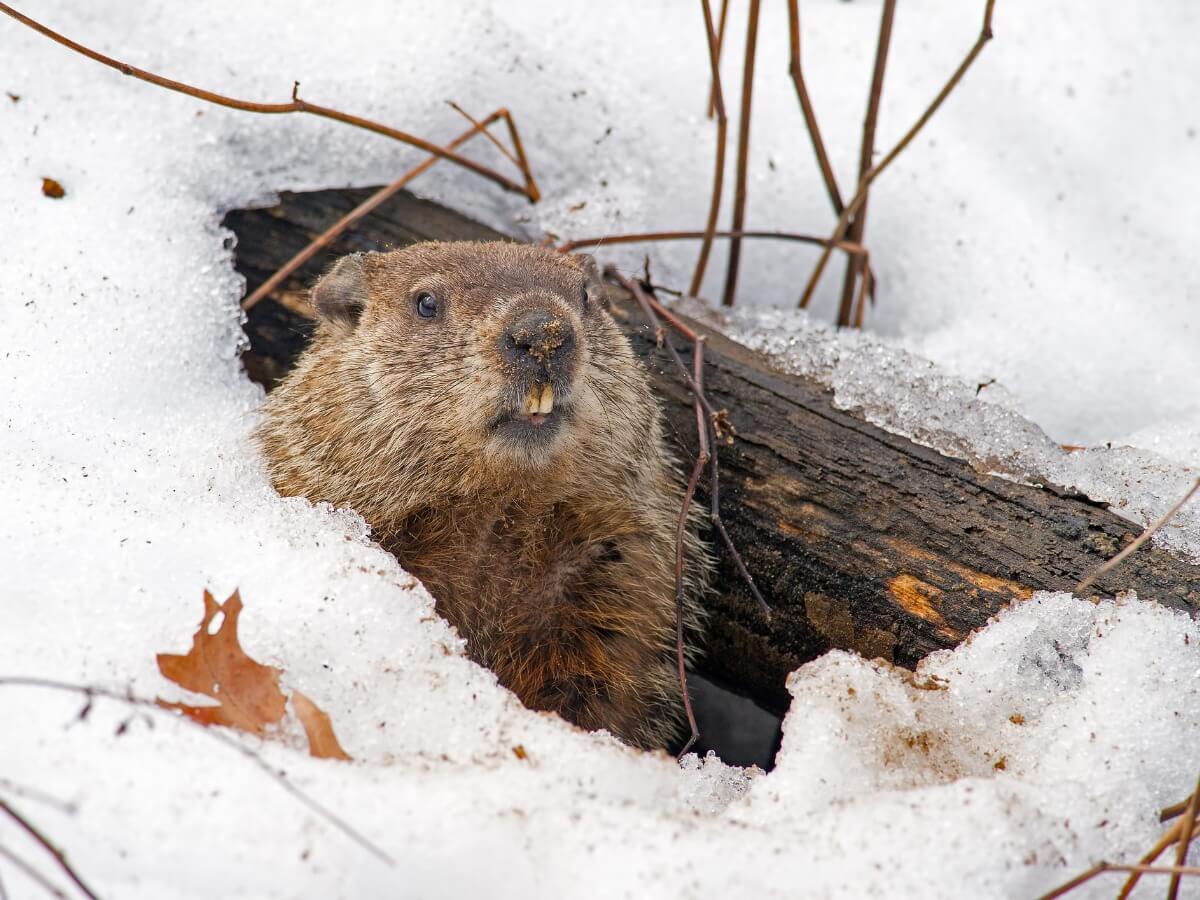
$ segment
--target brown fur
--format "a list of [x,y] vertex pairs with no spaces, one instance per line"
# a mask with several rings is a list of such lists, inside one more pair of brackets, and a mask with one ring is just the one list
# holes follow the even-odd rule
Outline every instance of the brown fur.
[[[555,711],[584,728],[605,728],[638,747],[662,747],[679,733],[682,709],[674,658],[674,541],[682,491],[676,467],[664,445],[660,415],[643,369],[602,303],[603,291],[590,258],[568,256],[524,244],[423,243],[398,251],[345,258],[313,291],[321,319],[314,339],[293,372],[270,396],[259,438],[279,493],[355,508],[372,526],[379,542],[429,587],[441,612],[467,640],[468,652],[531,708]],[[517,317],[531,310],[551,315],[545,344],[529,341],[527,353],[542,363],[567,334],[574,334],[573,354],[554,381],[560,426],[549,440],[523,441],[495,429],[497,415],[518,406],[529,391],[524,371],[501,351]],[[708,581],[709,559],[689,527],[686,628],[698,628],[697,595]],[[431,292],[439,303],[436,319],[418,316],[416,297]]]

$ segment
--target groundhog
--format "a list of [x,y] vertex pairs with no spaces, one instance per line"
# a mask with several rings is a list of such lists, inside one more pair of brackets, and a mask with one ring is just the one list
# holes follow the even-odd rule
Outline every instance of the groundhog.
[[[266,402],[258,437],[278,492],[355,509],[372,527],[374,536],[435,596],[438,611],[465,637],[470,657],[491,669],[529,708],[553,711],[585,729],[607,729],[633,746],[666,747],[681,733],[682,701],[676,662],[674,555],[683,490],[677,466],[664,442],[660,413],[642,366],[612,318],[594,260],[515,243],[421,243],[393,252],[355,254],[341,259],[310,293],[319,322],[311,345]],[[700,624],[698,597],[708,584],[710,561],[691,521],[686,531],[685,631],[694,637]]]

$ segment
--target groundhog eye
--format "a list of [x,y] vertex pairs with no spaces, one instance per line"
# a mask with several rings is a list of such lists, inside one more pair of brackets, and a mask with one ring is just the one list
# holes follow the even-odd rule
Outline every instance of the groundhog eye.
[[438,302],[435,296],[427,292],[421,292],[416,299],[416,308],[419,316],[426,318],[433,318],[437,312]]
[[581,304],[586,311],[590,304],[590,298],[589,293],[586,287],[582,287],[581,290]]

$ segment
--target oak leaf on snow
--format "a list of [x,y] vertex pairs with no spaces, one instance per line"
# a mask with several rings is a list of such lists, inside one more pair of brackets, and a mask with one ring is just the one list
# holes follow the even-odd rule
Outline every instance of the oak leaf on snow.
[[[267,728],[281,722],[287,711],[287,697],[279,687],[280,669],[259,663],[247,655],[238,640],[238,620],[244,606],[236,590],[223,604],[218,604],[209,592],[204,591],[204,616],[192,639],[192,647],[187,654],[157,654],[159,671],[171,681],[189,691],[207,696],[217,701],[216,705],[196,705],[158,700],[161,706],[177,710],[202,725],[222,725],[263,737]],[[338,742],[328,715],[297,690],[292,695],[292,706],[308,737],[310,755],[316,757],[350,759]],[[220,621],[216,629],[211,628],[219,615]]]

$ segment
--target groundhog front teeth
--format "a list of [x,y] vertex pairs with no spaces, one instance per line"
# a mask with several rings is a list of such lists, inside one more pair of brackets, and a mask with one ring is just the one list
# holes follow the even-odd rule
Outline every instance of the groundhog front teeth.
[[546,415],[553,411],[554,393],[552,386],[548,385],[540,386],[535,385],[524,402],[523,409],[524,414],[529,415],[539,414]]

